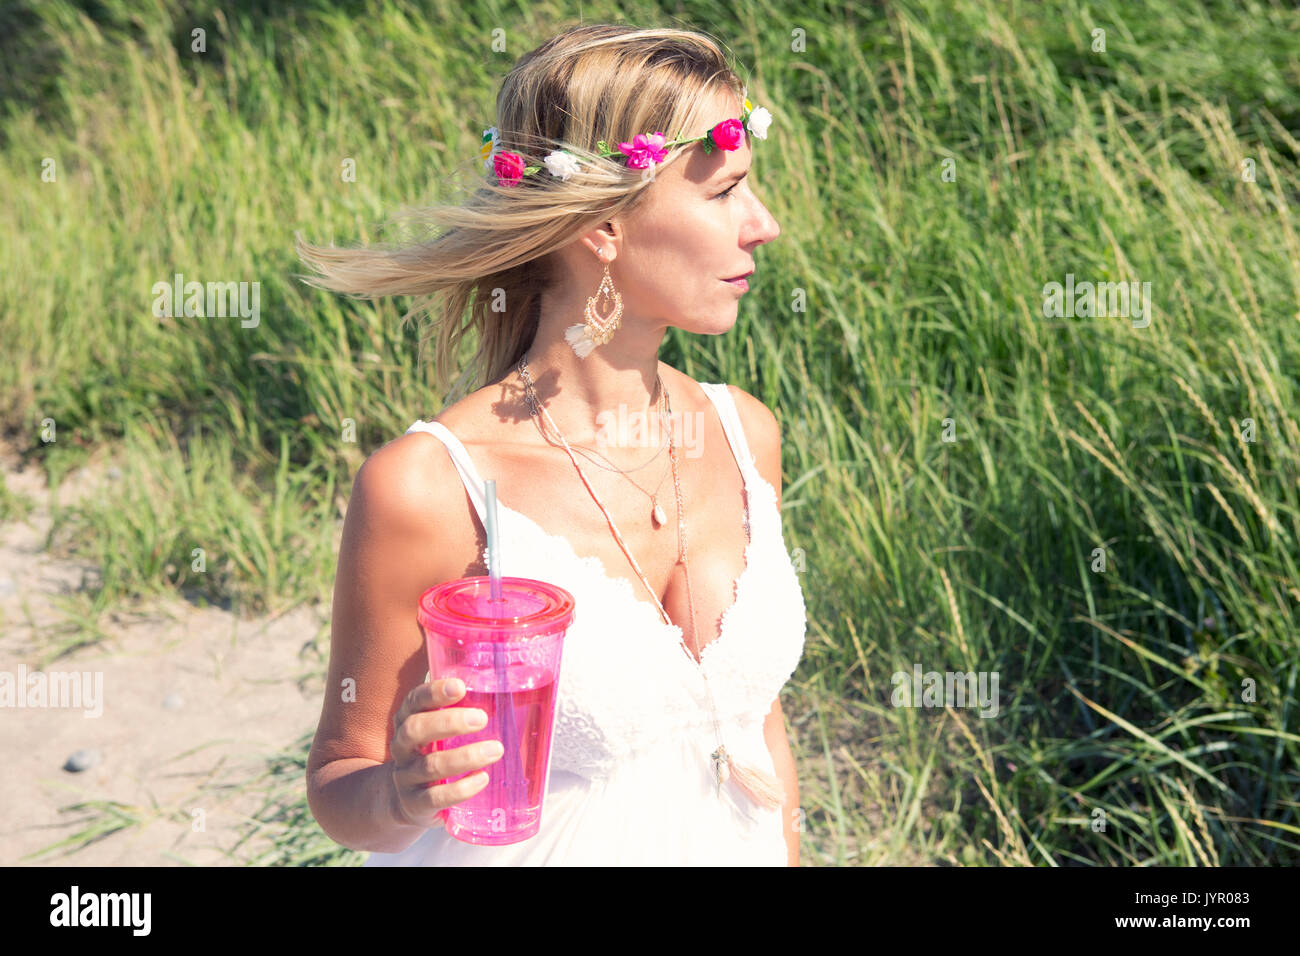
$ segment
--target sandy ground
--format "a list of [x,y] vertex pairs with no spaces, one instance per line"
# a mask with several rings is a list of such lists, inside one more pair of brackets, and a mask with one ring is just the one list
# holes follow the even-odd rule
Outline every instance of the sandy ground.
[[[94,579],[96,568],[55,557],[42,549],[50,524],[50,496],[40,472],[30,467],[22,471],[12,450],[0,447],[0,461],[8,488],[30,496],[38,505],[25,522],[8,521],[0,529],[0,672],[85,672],[102,674],[102,715],[87,717],[85,707],[0,706],[0,865],[136,866],[234,863],[227,855],[246,830],[240,827],[263,802],[257,793],[234,790],[262,773],[264,759],[313,729],[319,716],[321,686],[306,676],[319,663],[310,646],[318,634],[326,634],[328,609],[300,607],[274,618],[247,620],[217,608],[199,608],[177,597],[151,602],[129,612],[105,615],[102,625],[108,639],[40,666],[43,650],[58,638],[68,612],[62,605]],[[70,806],[87,801],[116,801],[141,823],[90,842],[33,858],[23,858],[76,833],[104,815]],[[57,491],[60,504],[71,504],[86,494],[111,493],[116,469],[100,459],[70,475]],[[86,747],[102,754],[98,764],[78,773],[63,769],[69,755]],[[239,848],[241,857],[260,846],[255,840]]]

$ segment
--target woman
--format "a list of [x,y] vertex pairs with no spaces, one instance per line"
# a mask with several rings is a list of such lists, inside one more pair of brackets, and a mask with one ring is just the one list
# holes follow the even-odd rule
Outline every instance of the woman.
[[[730,330],[759,246],[778,237],[779,226],[750,188],[751,136],[766,138],[769,113],[753,107],[716,44],[696,33],[599,25],[568,30],[522,58],[502,84],[496,126],[484,132],[485,183],[466,205],[440,209],[447,231],[432,242],[397,251],[298,246],[323,288],[357,294],[446,294],[436,369],[446,384],[468,305],[479,337],[475,362],[449,391],[454,397],[472,373],[485,384],[371,455],[358,473],[346,519],[335,588],[329,686],[308,764],[309,805],[325,831],[342,845],[372,851],[367,865],[715,864],[798,865],[798,789],[778,693],[799,662],[806,630],[803,598],[780,531],[780,429],[768,408],[737,387],[698,383],[656,358],[666,327],[712,336]],[[419,594],[437,582],[486,573],[483,476],[498,482],[502,574],[542,579],[571,591],[579,612],[565,639],[548,787],[538,835],[508,846],[475,846],[450,838],[439,812],[481,791],[500,752],[480,743],[424,754],[423,747],[475,730],[459,689],[431,674],[414,612]]]

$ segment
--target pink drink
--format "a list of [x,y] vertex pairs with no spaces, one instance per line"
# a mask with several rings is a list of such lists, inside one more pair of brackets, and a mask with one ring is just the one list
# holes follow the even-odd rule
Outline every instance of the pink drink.
[[[503,757],[486,768],[488,785],[470,798],[441,811],[449,835],[464,842],[482,845],[499,845],[519,842],[538,833],[549,766],[563,637],[573,615],[573,598],[563,589],[527,578],[502,578],[503,602],[492,605],[487,577],[459,579],[427,590],[421,598],[419,619],[426,635],[432,681],[456,676],[465,682],[467,693],[455,706],[482,709],[489,717],[483,730],[435,742],[436,750],[450,750],[482,740],[500,740],[505,750]],[[468,774],[458,774],[438,783],[456,781]]]
[[[450,832],[455,825],[467,826],[472,832],[500,834],[528,831],[531,836],[540,825],[540,810],[549,764],[557,684],[549,670],[524,664],[510,667],[507,676],[508,691],[496,692],[495,670],[455,669],[447,675],[461,678],[469,689],[458,706],[482,709],[489,717],[485,730],[437,743],[438,749],[448,749],[481,740],[498,740],[519,757],[519,793],[512,794],[506,778],[514,767],[502,767],[505,757],[486,768],[490,781],[485,788],[444,815]],[[514,748],[510,746],[511,725],[509,718],[511,708],[514,716],[513,731],[517,736]],[[450,782],[468,775],[460,774],[441,782]],[[460,819],[447,820],[449,815]]]

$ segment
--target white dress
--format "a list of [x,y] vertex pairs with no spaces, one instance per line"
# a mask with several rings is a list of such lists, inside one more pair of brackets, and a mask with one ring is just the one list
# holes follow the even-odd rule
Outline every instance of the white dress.
[[[366,866],[583,865],[787,865],[782,809],[761,809],[731,780],[717,794],[709,760],[716,744],[701,668],[707,669],[725,744],[735,760],[774,774],[773,760],[764,738],[762,723],[802,655],[806,624],[804,597],[783,537],[775,490],[757,471],[726,384],[701,384],[718,413],[743,477],[750,539],[745,549],[745,567],[734,587],[734,603],[724,613],[720,636],[704,646],[699,664],[685,647],[681,627],[665,624],[655,605],[635,595],[632,581],[608,575],[599,557],[578,557],[565,537],[548,534],[525,515],[498,504],[502,575],[536,578],[564,587],[575,597],[576,615],[564,639],[552,754],[538,834],[522,842],[503,846],[475,846],[453,839],[442,826],[429,829],[403,852],[369,854]],[[484,486],[463,444],[442,423],[417,421],[407,430],[430,433],[445,443],[482,522],[486,500]]]

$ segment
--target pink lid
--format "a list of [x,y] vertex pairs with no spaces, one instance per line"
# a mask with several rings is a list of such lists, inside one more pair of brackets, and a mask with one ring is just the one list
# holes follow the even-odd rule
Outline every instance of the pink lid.
[[451,580],[427,589],[419,599],[417,615],[419,623],[426,629],[454,639],[481,640],[513,640],[539,634],[566,630],[573,619],[575,604],[573,596],[563,588],[533,579],[503,576],[501,580],[503,600],[498,604],[492,604],[488,575]]

